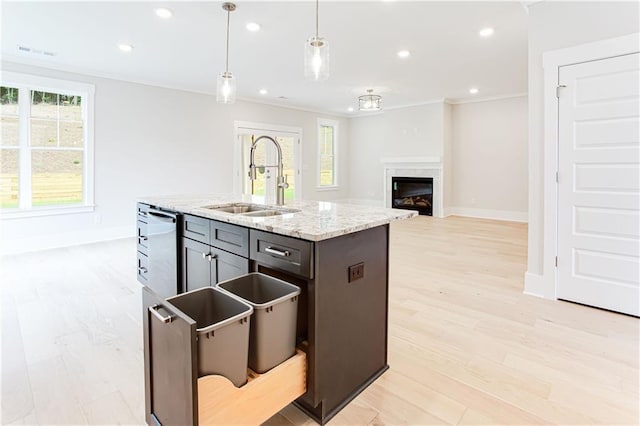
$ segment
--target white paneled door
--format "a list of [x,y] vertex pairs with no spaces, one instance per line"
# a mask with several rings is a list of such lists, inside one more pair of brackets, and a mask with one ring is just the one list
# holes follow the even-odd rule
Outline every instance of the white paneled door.
[[639,195],[640,184],[639,161],[640,151],[639,110],[640,94],[639,53],[559,67],[558,192],[558,256],[557,297],[563,299],[633,315],[640,316],[640,297],[639,272],[640,238]]

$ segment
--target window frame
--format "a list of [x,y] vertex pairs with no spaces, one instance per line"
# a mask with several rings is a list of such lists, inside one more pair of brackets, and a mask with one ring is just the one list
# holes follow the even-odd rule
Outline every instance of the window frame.
[[[338,171],[339,147],[339,121],[325,118],[318,118],[317,123],[317,170],[316,177],[317,181],[316,190],[324,191],[337,190],[339,189],[339,175]],[[322,127],[333,127],[333,185],[321,185],[321,162],[323,155],[321,152]]]
[[[8,87],[16,87],[19,91],[18,104],[19,142],[18,146],[19,158],[19,208],[4,209],[0,210],[0,218],[4,219],[90,212],[94,211],[94,105],[95,85],[28,74],[9,72],[3,72],[0,81],[0,85]],[[83,131],[84,143],[83,147],[82,204],[44,206],[32,207],[31,190],[31,152],[34,148],[29,145],[30,138],[31,102],[30,95],[31,91],[39,91],[78,96],[82,97]]]

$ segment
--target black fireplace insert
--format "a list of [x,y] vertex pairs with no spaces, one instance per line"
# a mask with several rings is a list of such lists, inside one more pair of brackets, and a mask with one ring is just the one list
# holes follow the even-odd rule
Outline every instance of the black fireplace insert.
[[421,215],[433,216],[433,178],[396,177],[392,177],[392,207],[401,209],[416,210]]

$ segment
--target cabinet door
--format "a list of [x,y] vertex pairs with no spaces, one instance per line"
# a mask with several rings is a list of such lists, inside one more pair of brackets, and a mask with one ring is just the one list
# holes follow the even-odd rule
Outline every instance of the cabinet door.
[[198,425],[197,394],[197,367],[196,322],[144,286],[143,293],[143,320],[145,387],[145,416],[147,424],[182,425]]
[[183,281],[182,286],[184,291],[188,291],[203,287],[212,285],[211,264],[208,257],[210,253],[210,247],[206,244],[188,239],[183,237],[182,260],[183,258]]
[[214,284],[240,276],[248,273],[249,267],[249,260],[240,256],[212,247],[211,250],[212,260],[211,265],[212,283]]
[[143,253],[148,254],[148,250],[149,246],[148,241],[148,225],[146,221],[142,220],[137,220],[137,250]]
[[144,285],[146,285],[148,281],[148,256],[141,252],[137,252],[137,275],[138,281]]

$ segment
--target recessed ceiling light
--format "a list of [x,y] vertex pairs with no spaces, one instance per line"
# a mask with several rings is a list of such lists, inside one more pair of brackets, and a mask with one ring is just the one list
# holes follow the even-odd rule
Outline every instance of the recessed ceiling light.
[[400,58],[408,58],[410,55],[410,51],[406,50],[401,50],[397,52],[397,56]]
[[350,112],[353,112],[354,110],[354,108],[352,107],[348,107],[348,109],[346,109]]
[[118,44],[118,48],[122,51],[125,52],[130,52],[133,50],[133,46],[129,44]]
[[469,89],[469,93],[472,94],[476,94],[480,91],[478,90],[480,89],[473,87]]
[[158,17],[165,19],[171,18],[173,16],[173,12],[169,9],[165,8],[159,8],[155,9],[155,12]]
[[479,31],[479,35],[483,37],[488,37],[494,34],[494,29],[490,27],[486,27],[488,28],[483,28],[483,29]]
[[246,24],[246,28],[248,31],[255,32],[259,31],[261,28],[261,27],[258,23],[252,22],[250,22]]
[[265,89],[260,89],[259,92],[261,95],[265,95],[269,92]]

